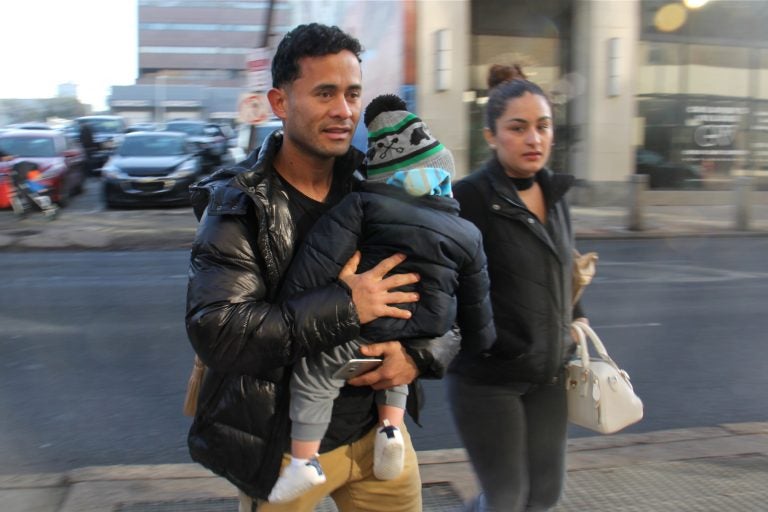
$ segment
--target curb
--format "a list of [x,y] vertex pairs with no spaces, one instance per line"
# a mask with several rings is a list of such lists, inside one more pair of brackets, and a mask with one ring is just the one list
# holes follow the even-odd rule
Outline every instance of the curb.
[[[19,252],[43,250],[88,251],[126,251],[191,249],[196,230],[194,226],[187,228],[173,228],[165,230],[154,229],[150,230],[134,229],[121,230],[81,227],[60,230],[27,228],[7,229],[0,228],[0,252]],[[641,232],[624,231],[582,230],[577,229],[575,234],[576,240],[640,240],[682,238],[755,238],[768,236],[768,231],[759,230],[745,231],[679,231],[649,230]]]

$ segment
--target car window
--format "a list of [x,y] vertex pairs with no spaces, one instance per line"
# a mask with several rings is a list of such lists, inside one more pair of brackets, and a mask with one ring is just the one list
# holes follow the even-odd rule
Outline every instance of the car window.
[[186,133],[187,135],[196,136],[204,135],[203,125],[196,123],[167,123],[165,131],[173,131]]
[[124,127],[122,122],[118,120],[112,119],[93,119],[86,121],[93,131],[97,133],[120,133],[124,131]]
[[172,156],[183,155],[187,153],[184,139],[180,137],[133,137],[131,138],[126,138],[118,150],[118,154],[125,157],[130,156]]
[[0,138],[0,151],[4,155],[14,155],[13,148],[13,144],[11,140],[6,138]]
[[57,156],[53,139],[48,137],[5,137],[0,140],[0,149],[6,153],[20,157],[41,158]]

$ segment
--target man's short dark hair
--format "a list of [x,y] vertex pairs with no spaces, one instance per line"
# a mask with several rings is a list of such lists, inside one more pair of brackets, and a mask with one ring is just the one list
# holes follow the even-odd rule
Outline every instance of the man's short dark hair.
[[300,73],[299,60],[305,57],[317,57],[338,53],[344,50],[352,52],[360,62],[361,44],[357,39],[344,32],[336,26],[331,26],[315,23],[310,23],[297,26],[283,37],[278,46],[272,62],[272,73],[273,87],[278,88],[297,79]]

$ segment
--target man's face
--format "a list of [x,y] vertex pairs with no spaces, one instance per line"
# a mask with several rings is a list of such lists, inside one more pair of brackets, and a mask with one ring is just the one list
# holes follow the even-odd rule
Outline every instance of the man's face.
[[284,121],[284,143],[296,150],[314,158],[326,159],[344,155],[348,150],[361,112],[361,68],[357,58],[352,52],[345,50],[339,53],[316,57],[304,57],[299,61],[300,69],[299,77],[292,83],[277,90],[270,91],[274,96],[271,100],[275,114]]

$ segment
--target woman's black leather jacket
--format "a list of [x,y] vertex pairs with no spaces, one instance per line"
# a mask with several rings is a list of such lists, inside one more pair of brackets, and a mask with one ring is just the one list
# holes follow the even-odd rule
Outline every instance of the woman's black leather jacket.
[[570,327],[574,312],[571,296],[574,239],[568,206],[564,196],[573,183],[573,176],[554,173],[545,168],[538,172],[537,180],[543,191],[547,207],[547,219],[544,225],[527,209],[498,161],[494,158],[482,168],[454,185],[454,194],[462,206],[461,215],[475,223],[482,233],[491,283],[491,299],[498,340],[488,352],[479,355],[459,354],[452,364],[451,371],[490,383],[526,382],[531,383],[549,383],[559,375],[573,348]]

